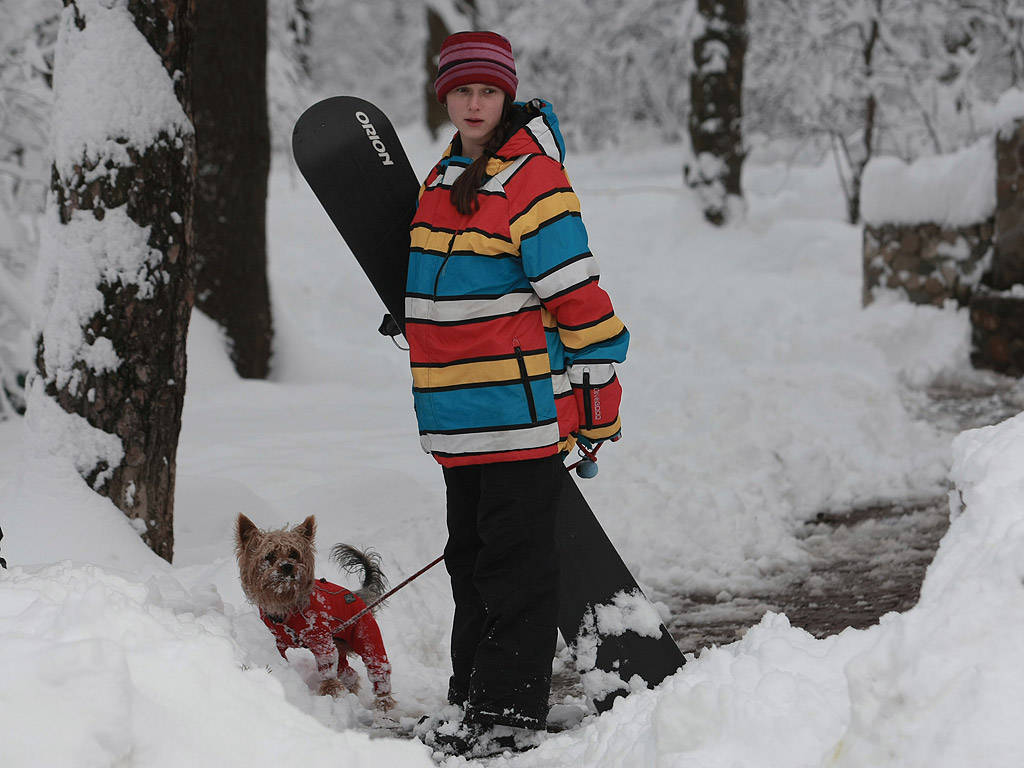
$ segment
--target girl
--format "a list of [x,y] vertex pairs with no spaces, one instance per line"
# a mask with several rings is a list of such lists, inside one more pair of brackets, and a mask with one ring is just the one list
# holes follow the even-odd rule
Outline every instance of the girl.
[[563,458],[578,440],[589,446],[618,438],[620,389],[613,364],[624,361],[629,335],[598,282],[599,268],[588,248],[579,202],[563,169],[564,146],[555,115],[547,102],[513,103],[518,83],[510,41],[493,32],[462,32],[449,36],[442,46],[435,89],[458,133],[423,185],[412,226],[406,301],[406,334],[410,349],[415,405],[422,445],[442,466],[446,484],[448,539],[444,554],[455,600],[449,702],[465,707],[462,723],[446,723],[426,735],[426,742],[443,751],[476,756],[529,745],[527,733],[545,728],[557,626],[559,577],[555,527],[564,471]]

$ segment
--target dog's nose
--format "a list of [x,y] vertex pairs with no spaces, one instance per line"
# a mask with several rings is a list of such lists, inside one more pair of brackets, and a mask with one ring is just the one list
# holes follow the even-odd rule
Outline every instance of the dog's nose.
[[294,569],[294,565],[289,562],[285,562],[280,565],[280,570],[282,574],[288,576],[292,575]]

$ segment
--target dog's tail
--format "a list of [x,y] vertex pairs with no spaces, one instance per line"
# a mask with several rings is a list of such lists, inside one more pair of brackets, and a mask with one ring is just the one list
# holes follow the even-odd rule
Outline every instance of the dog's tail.
[[[381,558],[379,554],[372,550],[363,551],[346,544],[337,544],[332,549],[330,558],[338,567],[352,574],[362,569],[362,587],[355,592],[368,606],[386,593],[388,586],[388,582],[381,569]],[[374,611],[382,607],[383,602],[374,607]]]

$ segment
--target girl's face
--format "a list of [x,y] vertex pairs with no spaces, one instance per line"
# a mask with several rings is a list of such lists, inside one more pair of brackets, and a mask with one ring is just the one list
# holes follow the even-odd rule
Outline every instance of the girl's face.
[[472,159],[479,158],[487,142],[500,123],[505,99],[504,91],[494,86],[485,84],[469,84],[456,87],[447,94],[446,100],[449,116],[461,136],[464,155]]

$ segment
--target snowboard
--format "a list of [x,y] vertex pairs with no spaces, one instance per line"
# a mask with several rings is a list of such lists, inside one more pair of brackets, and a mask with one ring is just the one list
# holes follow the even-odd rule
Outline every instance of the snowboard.
[[[420,183],[388,118],[370,102],[351,96],[336,96],[312,105],[301,116],[294,127],[292,145],[297,166],[349,247],[389,313],[379,331],[393,337],[404,330],[404,301],[410,242],[410,224],[415,211]],[[625,684],[638,675],[651,689],[682,667],[685,658],[662,623],[657,632],[646,622],[641,632],[623,628],[622,622],[600,621],[596,607],[610,605],[621,592],[647,601],[583,496],[570,473],[566,474],[556,533],[561,560],[559,631],[572,650],[590,650],[597,641],[596,670],[616,674]],[[628,688],[611,692],[599,691],[593,702],[598,712],[610,708],[616,696],[628,692]],[[577,654],[577,668],[583,655],[589,658],[580,671],[587,671],[594,653]]]

